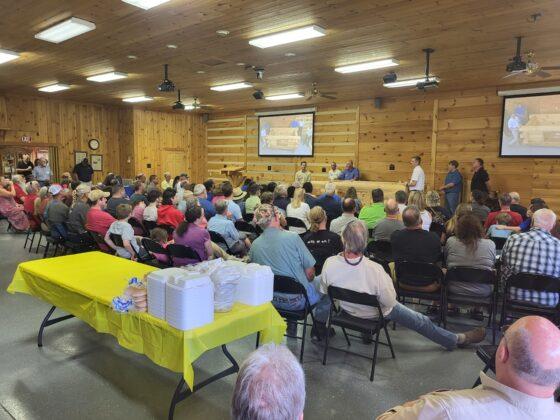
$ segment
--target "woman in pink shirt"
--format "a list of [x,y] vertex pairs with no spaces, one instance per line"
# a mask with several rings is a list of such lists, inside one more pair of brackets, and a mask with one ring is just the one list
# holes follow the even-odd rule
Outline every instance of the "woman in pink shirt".
[[[201,207],[198,206],[187,209],[185,216],[186,220],[179,224],[173,235],[175,244],[184,245],[193,249],[199,256],[202,261],[208,260],[213,253],[209,232],[205,229],[199,226],[203,221],[204,213]],[[174,258],[174,265],[178,266],[196,263],[199,262],[191,259],[182,259]]]

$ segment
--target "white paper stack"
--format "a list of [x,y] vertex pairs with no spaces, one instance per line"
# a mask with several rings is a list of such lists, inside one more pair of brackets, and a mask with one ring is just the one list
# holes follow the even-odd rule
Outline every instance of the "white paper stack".
[[252,263],[242,266],[238,266],[240,270],[241,274],[237,287],[237,292],[236,301],[248,305],[257,306],[272,301],[273,295],[274,276],[270,267]]
[[157,270],[149,273],[147,277],[147,289],[148,309],[148,313],[160,319],[165,319],[166,295],[166,287],[167,281],[176,277],[180,277],[185,275],[185,271],[179,268],[165,268],[167,269]]
[[192,273],[186,273],[185,275],[173,278],[168,280],[166,285],[165,318],[170,325],[181,330],[189,330],[213,322],[214,318],[214,300],[213,283],[208,275]]

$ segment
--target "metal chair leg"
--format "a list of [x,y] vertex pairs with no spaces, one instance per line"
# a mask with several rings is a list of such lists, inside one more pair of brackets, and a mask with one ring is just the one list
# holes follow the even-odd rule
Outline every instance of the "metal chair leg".
[[300,357],[299,360],[301,364],[303,360],[304,349],[305,345],[306,334],[307,322],[307,312],[303,323],[303,331],[301,347],[300,353]]
[[31,232],[31,229],[28,228],[26,234],[26,238],[24,244],[24,249],[28,248],[27,247],[27,244],[29,240],[31,235],[30,236]]
[[377,330],[374,348],[374,352],[372,362],[372,367],[370,377],[370,381],[372,381],[373,383],[377,354],[379,342],[380,328],[377,329]]
[[33,245],[35,238],[37,232],[35,230],[32,235],[30,244],[29,249],[29,253],[33,252],[32,251]]
[[350,348],[351,344],[349,338],[345,329],[346,328],[342,328],[342,330],[343,332],[348,345]]
[[255,348],[258,349],[260,340],[260,332],[261,331],[257,332],[256,339],[256,344]]
[[43,255],[43,258],[47,258],[47,256],[48,250],[50,246],[50,242],[47,241],[47,245],[46,243],[45,248]]
[[328,332],[328,330],[329,332],[331,327],[330,320],[330,315],[327,323],[327,333],[325,339],[325,346],[324,351],[322,364],[326,366],[327,354],[329,346],[329,341],[330,335]]
[[39,237],[36,250],[35,253],[37,254],[39,252],[39,248],[43,237],[43,234],[41,230],[39,233]]
[[387,329],[386,325],[383,327],[385,332],[386,337],[391,353],[393,359],[397,358],[395,356],[395,355],[391,340]]

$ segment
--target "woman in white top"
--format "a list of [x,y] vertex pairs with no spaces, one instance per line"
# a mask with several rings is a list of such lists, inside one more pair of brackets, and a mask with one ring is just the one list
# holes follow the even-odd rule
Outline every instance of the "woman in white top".
[[[308,219],[308,215],[310,211],[309,205],[304,201],[305,195],[303,188],[297,188],[294,192],[294,196],[290,203],[288,204],[286,209],[287,217],[291,217],[296,218],[302,220],[305,224],[307,229],[309,229],[310,224]],[[290,230],[296,232],[299,234],[306,232],[303,228],[290,227]]]
[[420,211],[421,219],[422,217],[422,228],[429,232],[432,221],[432,217],[426,209],[426,205],[423,192],[417,191],[411,191],[408,198],[408,205],[413,205],[417,206]]
[[147,195],[148,204],[145,208],[143,212],[143,220],[146,221],[157,222],[158,215],[157,208],[161,201],[161,192],[158,190],[151,190]]

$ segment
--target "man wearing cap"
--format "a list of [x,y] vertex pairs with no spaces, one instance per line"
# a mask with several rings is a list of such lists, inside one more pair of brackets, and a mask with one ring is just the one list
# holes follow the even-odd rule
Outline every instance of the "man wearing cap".
[[81,162],[75,165],[72,172],[73,178],[75,180],[77,180],[90,186],[91,187],[92,178],[94,171],[87,158],[84,158]]
[[88,196],[92,189],[87,184],[83,183],[78,186],[75,191],[76,195],[74,204],[70,211],[67,224],[70,232],[77,234],[81,234],[86,232],[86,222],[87,214],[90,208],[88,204]]
[[238,205],[243,215],[244,212],[245,214],[245,198],[247,194],[247,192],[242,190],[239,186],[233,190],[233,194],[232,198],[234,202]]
[[115,218],[105,211],[107,200],[110,194],[101,190],[93,190],[88,194],[88,198],[92,205],[87,213],[86,220],[86,230],[94,232],[104,237],[111,224],[115,221]]
[[165,172],[164,175],[164,179],[161,183],[161,190],[164,191],[168,188],[173,188],[173,180],[172,180],[170,172]]
[[51,228],[51,235],[56,238],[62,237],[66,238],[67,234],[64,224],[68,221],[69,208],[62,200],[61,193],[63,188],[58,184],[54,184],[49,187],[48,193],[52,196],[52,200],[45,209],[45,219]]
[[205,186],[202,184],[196,184],[193,190],[193,194],[195,195],[197,199],[199,204],[203,209],[207,220],[213,217],[216,213],[214,207],[211,202],[207,198],[207,192]]

